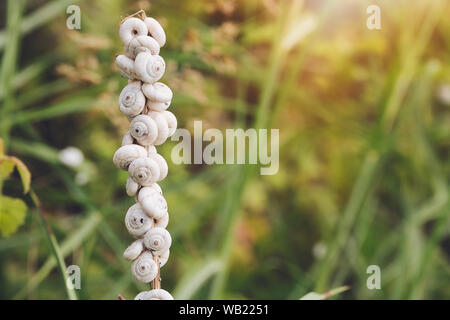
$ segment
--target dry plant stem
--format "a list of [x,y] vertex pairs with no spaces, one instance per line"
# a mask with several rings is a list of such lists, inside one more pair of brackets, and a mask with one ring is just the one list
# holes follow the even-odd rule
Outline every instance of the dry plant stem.
[[154,280],[151,281],[150,286],[151,289],[161,289],[161,284],[160,267],[160,263],[157,255],[153,255],[153,259],[158,267],[158,270],[157,275]]
[[126,20],[129,18],[134,17],[141,18],[139,19],[143,20],[147,17],[145,11],[142,9],[137,12],[124,18],[123,20],[122,18],[121,24]]

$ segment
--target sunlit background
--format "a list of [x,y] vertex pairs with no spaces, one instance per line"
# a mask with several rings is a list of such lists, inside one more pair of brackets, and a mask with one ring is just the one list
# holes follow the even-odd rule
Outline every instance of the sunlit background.
[[[118,34],[120,20],[141,9],[161,22],[167,33],[167,43],[160,51],[168,66],[162,81],[170,86],[175,94],[170,109],[178,118],[178,126],[192,131],[194,120],[202,120],[205,128],[280,128],[280,167],[277,175],[261,176],[256,165],[169,165],[169,175],[161,184],[169,206],[170,222],[168,227],[173,239],[169,261],[162,269],[162,286],[179,299],[298,299],[311,292],[324,293],[347,285],[332,299],[450,299],[450,207],[449,196],[450,98],[450,3],[444,0],[341,0],[319,1],[235,0],[146,1],[6,0],[0,2],[0,130],[5,155],[0,155],[0,299],[68,299],[60,262],[81,267],[81,289],[75,291],[78,299],[117,299],[118,293],[129,299],[148,287],[132,279],[129,262],[122,258],[123,251],[133,241],[122,220],[134,200],[126,195],[124,187],[127,174],[113,166],[112,157],[130,123],[118,110],[118,95],[128,81],[120,76],[114,64],[115,56],[123,51]],[[66,8],[73,3],[81,7],[81,30],[68,30]],[[381,30],[368,30],[366,8],[373,3],[381,8]],[[381,271],[381,289],[369,290],[366,284],[369,265],[378,265]],[[18,170],[9,175],[11,160],[18,166],[27,185],[20,159],[31,172],[31,191],[25,194]],[[168,141],[157,150],[168,160],[176,142]],[[48,239],[53,240],[65,261],[58,261]],[[54,232],[54,238],[42,224],[46,221]]]

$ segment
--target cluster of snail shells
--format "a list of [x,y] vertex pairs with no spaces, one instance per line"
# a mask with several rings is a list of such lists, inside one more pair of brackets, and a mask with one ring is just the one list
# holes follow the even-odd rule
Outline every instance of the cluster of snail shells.
[[[167,176],[168,168],[166,160],[158,154],[155,147],[165,142],[175,131],[177,127],[177,119],[171,112],[166,110],[170,105],[172,97],[172,91],[168,86],[158,81],[163,76],[165,69],[165,62],[159,55],[160,49],[164,44],[166,39],[164,31],[159,23],[154,19],[149,17],[142,20],[138,18],[132,17],[125,20],[121,25],[119,34],[124,46],[125,54],[117,56],[116,63],[121,75],[129,79],[128,84],[120,93],[119,102],[120,111],[130,120],[130,128],[123,138],[122,145],[114,154],[113,161],[118,168],[128,171],[129,176],[126,182],[126,191],[129,196],[134,196],[137,202],[128,209],[125,218],[125,224],[128,231],[136,240],[125,250],[123,256],[132,262],[131,270],[134,277],[139,281],[150,284],[158,275],[159,268],[164,266],[168,260],[172,238],[166,229],[169,219],[167,204],[160,187],[158,183]],[[165,300],[173,299],[169,293],[161,288],[138,293],[135,299],[140,300],[160,299]],[[158,268],[155,256],[159,264]]]

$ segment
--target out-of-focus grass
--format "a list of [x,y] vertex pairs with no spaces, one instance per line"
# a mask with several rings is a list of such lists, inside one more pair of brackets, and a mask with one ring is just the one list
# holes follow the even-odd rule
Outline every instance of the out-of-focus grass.
[[[203,120],[204,128],[262,127],[280,128],[280,170],[276,176],[259,176],[256,166],[229,165],[223,166],[173,165],[169,160],[169,175],[162,185],[170,210],[169,230],[174,239],[168,264],[162,270],[163,286],[180,298],[227,298],[298,299],[311,291],[324,292],[349,284],[350,288],[336,298],[450,298],[449,237],[449,181],[450,29],[448,1],[380,1],[383,29],[371,32],[366,27],[368,1],[151,1],[78,1],[82,15],[82,29],[78,31],[65,28],[66,8],[74,0],[0,2],[1,25],[0,133],[8,145],[8,153],[18,155],[33,172],[32,186],[41,200],[65,264],[79,264],[82,276],[79,299],[115,299],[119,293],[129,298],[147,287],[133,280],[122,252],[132,240],[123,226],[124,213],[133,202],[124,192],[126,174],[113,167],[111,158],[129,124],[117,108],[117,96],[127,80],[120,78],[113,64],[114,56],[121,51],[117,25],[122,18],[142,8],[165,25],[168,41],[161,53],[168,66],[163,80],[175,91],[171,109],[177,116],[180,127],[192,129],[194,120]],[[65,298],[66,291],[56,260],[37,221],[36,212],[30,209],[27,221],[12,237],[0,239],[0,298]],[[77,146],[86,156],[82,167],[75,170],[62,165],[57,152],[69,145]],[[382,290],[368,290],[366,267],[373,264],[381,267]],[[6,181],[2,193],[20,196],[20,182]],[[174,143],[167,142],[157,150],[168,160]],[[78,177],[84,174],[90,179],[84,185]]]

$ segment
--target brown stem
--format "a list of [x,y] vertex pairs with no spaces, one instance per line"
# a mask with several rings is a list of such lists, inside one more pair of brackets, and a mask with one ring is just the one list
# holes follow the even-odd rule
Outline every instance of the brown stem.
[[160,264],[158,256],[156,254],[152,256],[158,268],[157,276],[155,278],[151,283],[150,286],[151,289],[161,289],[161,281],[160,268]]

